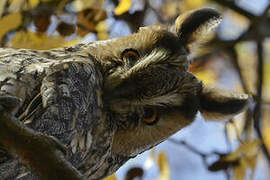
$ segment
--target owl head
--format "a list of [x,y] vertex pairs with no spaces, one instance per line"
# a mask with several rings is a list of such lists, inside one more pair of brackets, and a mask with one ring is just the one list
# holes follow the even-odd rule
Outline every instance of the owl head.
[[174,28],[157,25],[140,28],[138,32],[128,36],[100,42],[93,44],[90,49],[91,52],[101,65],[102,72],[104,79],[103,101],[114,124],[116,124],[116,129],[113,139],[111,150],[112,154],[133,157],[142,152],[154,146],[188,125],[194,120],[197,113],[199,112],[207,119],[224,119],[229,118],[243,110],[249,102],[249,96],[245,94],[238,94],[229,92],[204,85],[198,78],[188,71],[190,62],[189,56],[197,45],[205,41],[209,32],[217,26],[221,20],[221,15],[214,10],[209,8],[204,8],[181,15],[175,20]]

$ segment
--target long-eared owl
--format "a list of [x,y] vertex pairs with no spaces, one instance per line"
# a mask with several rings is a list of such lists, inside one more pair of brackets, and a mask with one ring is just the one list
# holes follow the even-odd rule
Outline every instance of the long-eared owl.
[[[190,62],[188,57],[196,45],[203,41],[208,33],[221,22],[221,15],[212,9],[206,8],[180,15],[176,20],[173,28],[156,25],[140,28],[137,33],[124,37],[44,51],[4,48],[0,50],[0,97],[14,97],[20,100],[20,106],[15,110],[14,115],[27,126],[37,131],[54,137],[69,148],[67,158],[87,179],[100,179],[113,173],[124,163],[128,160],[158,144],[193,121],[198,111],[207,119],[221,119],[228,118],[242,111],[247,105],[250,99],[248,95],[228,92],[205,85],[188,70]],[[7,179],[37,179],[35,175],[27,169],[15,158],[8,156],[8,150],[2,150],[0,154],[0,178]]]

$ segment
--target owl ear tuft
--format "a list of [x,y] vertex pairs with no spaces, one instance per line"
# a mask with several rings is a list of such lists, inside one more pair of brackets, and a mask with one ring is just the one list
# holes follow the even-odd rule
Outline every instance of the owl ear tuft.
[[208,41],[209,39],[208,35],[209,35],[211,31],[216,28],[221,21],[222,19],[221,15],[216,11],[214,9],[208,8],[205,8],[197,10],[188,12],[181,15],[176,19],[175,24],[175,30],[177,35],[183,44],[187,46],[189,49],[193,47],[192,46]]
[[235,115],[243,111],[251,101],[251,97],[246,94],[240,94],[227,91],[207,86],[204,85],[200,96],[200,111],[203,117],[208,120],[212,120],[229,119],[233,117]]

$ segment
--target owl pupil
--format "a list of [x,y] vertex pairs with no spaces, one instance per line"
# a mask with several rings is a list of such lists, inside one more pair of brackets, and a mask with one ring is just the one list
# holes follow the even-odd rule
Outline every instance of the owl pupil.
[[138,58],[134,55],[130,55],[129,58],[130,61],[134,61],[134,63],[137,59]]
[[151,108],[145,108],[144,113],[144,118],[148,119],[153,117],[154,115],[154,110]]
[[135,55],[131,55],[127,58],[130,60],[130,65],[132,66],[136,63],[137,57]]

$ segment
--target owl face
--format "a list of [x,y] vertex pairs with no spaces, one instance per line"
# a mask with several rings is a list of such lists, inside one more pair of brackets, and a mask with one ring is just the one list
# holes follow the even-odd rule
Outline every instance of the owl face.
[[100,63],[104,79],[104,85],[103,100],[109,114],[115,121],[116,129],[113,139],[111,150],[112,154],[133,157],[163,141],[171,135],[191,123],[199,110],[207,118],[219,119],[225,117],[229,117],[238,113],[247,105],[249,98],[247,95],[241,95],[225,92],[203,85],[201,81],[191,73],[187,71],[189,66],[188,56],[193,50],[195,46],[204,40],[210,30],[217,26],[221,19],[220,15],[215,11],[211,9],[202,9],[187,13],[178,17],[175,22],[175,29],[171,31],[168,27],[154,26],[141,28],[138,32],[129,36],[114,39],[96,43],[91,47],[90,51]]

